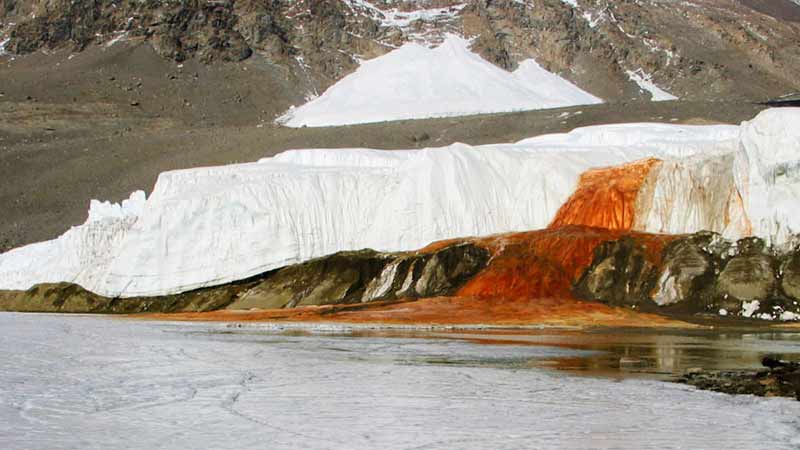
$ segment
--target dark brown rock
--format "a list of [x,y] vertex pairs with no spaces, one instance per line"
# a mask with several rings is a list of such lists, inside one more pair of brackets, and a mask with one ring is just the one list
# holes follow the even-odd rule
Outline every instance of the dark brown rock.
[[302,306],[364,303],[372,301],[432,297],[449,294],[486,266],[489,256],[488,251],[470,244],[448,246],[433,253],[400,254],[380,253],[370,250],[339,253],[280,269],[260,283],[245,291],[227,308],[232,309],[276,309]]
[[646,311],[670,314],[703,314],[707,313],[768,319],[790,319],[800,311],[800,301],[796,299],[800,264],[800,250],[796,249],[783,254],[756,238],[745,238],[733,244],[715,233],[699,232],[675,240],[665,247],[658,262],[654,267],[645,261],[643,249],[635,246],[632,239],[624,237],[620,240],[603,243],[595,251],[594,260],[574,283],[573,293],[579,298],[600,301],[613,305],[633,307]]
[[737,254],[729,260],[718,276],[716,281],[714,297],[718,306],[729,311],[739,311],[743,301],[755,301],[764,302],[771,298],[775,297],[776,281],[776,275],[773,267],[775,263],[773,257],[766,252],[764,242],[757,238],[746,238],[737,242]]
[[369,282],[380,274],[383,269],[391,260],[387,255],[369,250],[354,252],[343,252],[283,268],[278,270],[262,282],[241,294],[237,301],[231,305],[231,309],[249,309],[253,308],[268,309],[290,308],[300,306],[356,303],[360,300]]
[[574,291],[579,298],[598,301],[615,306],[636,306],[648,300],[655,281],[655,268],[647,261],[645,250],[632,239],[627,236],[619,240],[602,243],[595,249],[593,262],[584,272],[575,284]]
[[800,251],[796,248],[792,253],[785,258],[780,267],[780,273],[782,277],[780,286],[783,294],[794,301],[800,301]]
[[240,286],[235,283],[219,287],[209,288],[168,296],[137,298],[111,298],[100,296],[72,283],[39,284],[26,291],[0,291],[0,311],[80,313],[123,314],[148,313],[195,312],[209,311],[223,308],[232,302]]
[[655,289],[652,295],[653,301],[660,306],[674,305],[697,297],[702,290],[713,283],[717,264],[709,249],[713,242],[720,239],[718,235],[711,233],[698,233],[697,235],[684,239],[680,239],[667,246],[664,251],[662,264],[660,266]]
[[772,357],[765,357],[762,362],[766,369],[762,370],[723,371],[707,370],[696,368],[687,371],[682,377],[678,378],[676,382],[692,385],[700,389],[709,390],[731,394],[742,394],[773,397],[774,396],[791,397],[800,400],[800,363],[785,361]]

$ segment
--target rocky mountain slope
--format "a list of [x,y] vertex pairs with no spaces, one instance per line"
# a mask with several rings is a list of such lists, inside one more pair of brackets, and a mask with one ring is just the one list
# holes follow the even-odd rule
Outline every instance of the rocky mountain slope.
[[650,82],[683,99],[762,98],[799,90],[800,42],[799,6],[787,0],[764,2],[749,0],[697,0],[685,3],[665,0],[421,0],[417,1],[315,0],[292,1],[220,0],[215,1],[123,0],[101,0],[74,2],[68,0],[0,1],[0,38],[7,52],[20,55],[63,48],[78,50],[119,40],[146,41],[162,57],[178,61],[195,58],[207,63],[221,61],[236,62],[260,55],[292,82],[296,96],[294,100],[317,95],[357,67],[362,60],[381,55],[409,41],[434,45],[450,32],[472,39],[472,49],[501,68],[512,70],[525,58],[535,58],[543,67],[566,78],[595,95],[610,101],[652,96],[645,87]]

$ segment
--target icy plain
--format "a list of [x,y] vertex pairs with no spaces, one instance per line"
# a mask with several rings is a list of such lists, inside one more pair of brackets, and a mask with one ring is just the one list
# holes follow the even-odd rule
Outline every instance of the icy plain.
[[532,368],[525,362],[536,359],[578,353],[553,347],[476,345],[462,341],[317,335],[299,336],[226,328],[220,325],[155,323],[94,317],[0,314],[0,441],[4,450],[117,449],[376,449],[669,449],[796,449],[800,444],[800,402],[787,399],[734,397],[656,381],[581,378]]
[[582,90],[565,79],[544,69],[532,59],[523,60],[514,72],[508,72],[492,64],[470,50],[468,41],[455,35],[448,35],[442,44],[432,49],[418,43],[409,43],[382,56],[363,62],[357,70],[336,83],[320,96],[301,106],[293,108],[277,121],[289,127],[309,126],[314,127],[413,119],[552,108],[601,103],[602,100]]

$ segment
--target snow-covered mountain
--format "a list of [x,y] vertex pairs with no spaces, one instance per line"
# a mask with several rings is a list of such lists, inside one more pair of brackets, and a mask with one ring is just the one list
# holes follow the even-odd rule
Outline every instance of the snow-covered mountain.
[[[778,244],[790,241],[800,229],[800,220],[793,211],[800,187],[797,172],[800,149],[800,108],[767,110],[739,127],[638,124],[598,126],[506,144],[473,147],[457,143],[449,147],[401,151],[380,151],[367,149],[290,151],[255,163],[174,171],[161,174],[150,198],[135,194],[122,206],[94,202],[87,222],[54,240],[24,247],[0,255],[0,289],[25,289],[40,282],[70,281],[109,297],[170,294],[245,278],[279,267],[344,250],[367,248],[392,251],[417,249],[435,240],[546,228],[568,201],[574,206],[586,171],[652,158],[656,159],[633,187],[634,203],[613,192],[601,209],[629,216],[621,222],[596,223],[589,212],[567,223],[680,234],[712,229],[732,239],[756,234]],[[607,180],[626,178],[623,173]]]

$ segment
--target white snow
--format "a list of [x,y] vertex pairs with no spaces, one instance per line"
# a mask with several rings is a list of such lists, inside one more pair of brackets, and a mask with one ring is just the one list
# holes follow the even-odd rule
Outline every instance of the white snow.
[[756,311],[758,311],[760,307],[760,303],[757,299],[752,301],[746,301],[742,303],[742,308],[741,315],[748,318],[753,317]]
[[88,222],[94,222],[101,221],[105,219],[123,219],[127,217],[135,217],[139,216],[146,201],[146,196],[144,192],[140,190],[132,193],[129,198],[124,200],[119,204],[106,201],[91,200],[88,215]]
[[626,72],[630,80],[635,82],[639,86],[641,90],[645,91],[651,94],[651,101],[665,101],[676,100],[679,98],[658,87],[652,80],[652,75],[646,73],[641,69],[634,71],[629,70]]
[[[286,335],[206,324],[175,324],[73,316],[0,314],[0,441],[4,450],[132,449],[396,450],[418,448],[445,450],[531,449],[618,450],[690,449],[795,450],[800,446],[800,402],[790,399],[724,395],[659,381],[578,377],[531,368],[531,362],[545,358],[582,356],[581,352],[540,345],[486,345],[446,339]],[[746,340],[726,342],[715,354],[741,356]],[[651,350],[657,361],[679,360],[674,347],[664,345]]]
[[104,44],[105,48],[108,48],[122,41],[127,39],[128,35],[128,33],[123,31],[121,32],[116,32],[114,37],[110,40]]
[[414,43],[405,44],[400,48],[380,57],[363,62],[358,69],[335,84],[319,97],[299,107],[291,109],[277,121],[291,127],[312,126],[329,126],[387,121],[563,107],[573,105],[602,103],[601,99],[583,91],[562,78],[545,70],[532,59],[522,61],[515,72],[508,72],[490,63],[469,50],[469,41],[454,35],[448,35],[442,44],[433,49]]
[[[403,4],[404,8],[388,7],[392,4],[369,2],[365,0],[343,0],[347,5],[356,12],[371,17],[384,32],[389,35],[395,34],[396,30],[400,29],[408,42],[416,42],[422,44],[428,44],[441,41],[443,32],[447,30],[454,31],[461,28],[456,23],[461,11],[465,7],[466,3],[455,4],[444,7],[430,7],[429,2],[415,2],[418,9],[409,9],[412,4],[408,2]],[[388,47],[395,48],[395,46],[379,39],[382,44]],[[362,37],[352,33],[353,36]]]
[[783,311],[780,315],[780,320],[785,321],[800,321],[800,314],[794,312],[788,311]]
[[121,204],[112,204],[108,202],[91,201],[87,221],[82,225],[73,227],[57,239],[27,246],[0,255],[0,273],[7,273],[18,280],[9,284],[7,288],[21,288],[30,283],[18,284],[21,280],[27,277],[40,283],[68,281],[73,280],[83,285],[94,285],[99,281],[97,268],[109,265],[116,249],[120,246],[126,235],[141,213],[145,202],[144,192],[137,191]]
[[[587,127],[565,134],[546,135],[510,144],[475,146],[456,144],[447,147],[400,151],[352,149],[290,151],[253,163],[163,172],[147,201],[141,192],[119,206],[93,201],[88,222],[54,240],[22,247],[0,255],[0,289],[26,289],[39,282],[72,281],[100,294],[121,297],[169,294],[241,279],[275,268],[340,251],[367,248],[388,251],[417,249],[435,240],[545,228],[574,190],[582,172],[590,168],[616,165],[652,156],[662,159],[666,175],[659,174],[653,193],[653,207],[641,222],[643,231],[692,232],[710,228],[735,238],[745,236],[750,230],[717,219],[737,213],[755,220],[762,216],[781,230],[796,230],[800,219],[791,216],[799,197],[792,177],[774,176],[776,167],[794,163],[800,153],[800,126],[800,109],[769,110],[741,126],[688,126],[657,124],[630,124]],[[737,211],[729,200],[717,201],[715,195],[746,199]],[[721,160],[719,173],[707,173],[713,158]],[[661,200],[678,195],[687,199],[670,203]],[[773,226],[757,228],[758,234],[772,230]],[[735,157],[735,164],[723,163]]]

